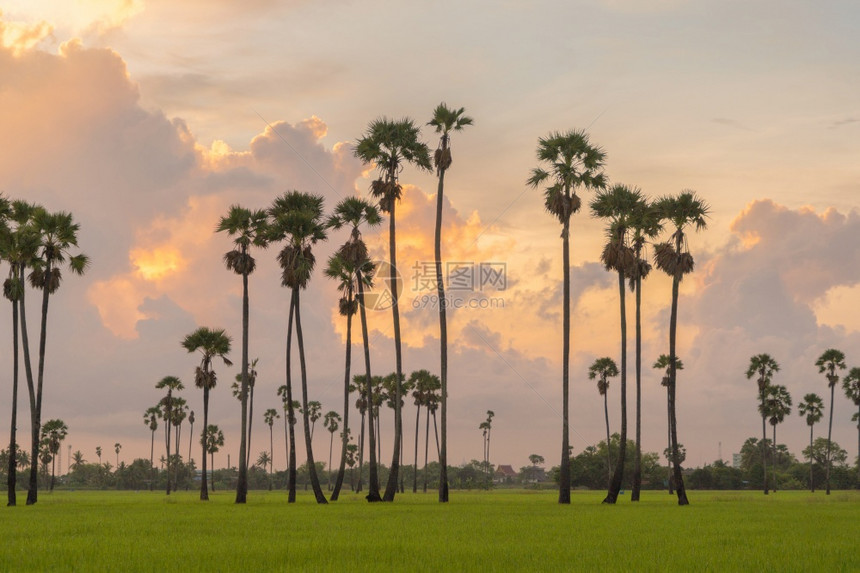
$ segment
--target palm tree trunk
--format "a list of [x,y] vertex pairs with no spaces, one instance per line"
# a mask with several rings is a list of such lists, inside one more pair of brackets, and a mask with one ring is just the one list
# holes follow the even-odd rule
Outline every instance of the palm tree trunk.
[[332,474],[331,467],[331,463],[333,451],[333,440],[334,432],[330,432],[330,452],[328,465],[327,470],[327,488],[330,492],[332,490],[331,475]]
[[[214,453],[213,451],[210,455],[211,468],[212,474],[212,480],[211,489],[214,493],[215,489],[214,484],[215,484],[214,473]],[[204,452],[204,456],[205,458],[205,454]]]
[[167,407],[165,411],[165,441],[166,463],[166,495],[170,495],[171,489],[171,475],[170,470],[171,466],[170,461],[170,440],[172,423],[170,421],[172,405],[172,391],[169,389],[167,399]]
[[[670,317],[670,365],[669,388],[669,406],[671,426],[671,435],[674,483],[679,505],[688,505],[689,501],[687,497],[681,469],[677,435],[676,398],[676,363],[677,359],[676,350],[677,311],[680,277],[676,275],[673,279],[672,298],[672,303]],[[675,252],[680,252],[680,245],[678,245]]]
[[292,336],[294,313],[295,306],[293,297],[291,294],[288,322],[288,327],[286,347],[286,381],[289,427],[289,452],[288,475],[288,503],[295,503],[296,497],[296,483],[297,475],[296,460],[295,427],[293,421],[295,417],[292,394],[291,371],[291,352]]
[[284,419],[285,441],[285,458],[287,469],[289,466],[289,439],[288,435],[289,415],[287,410],[285,408],[284,413]]
[[[365,439],[365,413],[361,412],[361,426],[358,445],[359,449],[358,468],[359,466],[359,475],[357,484],[353,485],[353,491],[358,492],[362,490],[363,480],[364,447]],[[353,483],[354,479],[352,479]]]
[[831,405],[829,415],[828,440],[827,446],[826,459],[827,466],[826,469],[826,495],[830,495],[830,482],[831,464],[831,444],[833,415],[833,411],[835,390],[835,383],[830,383],[831,391]]
[[569,233],[570,225],[569,217],[564,223],[562,236],[563,240],[563,338],[562,375],[562,406],[563,410],[562,447],[559,480],[559,491],[558,504],[570,504],[571,481],[570,476],[569,425],[569,366],[570,344],[570,271]]
[[9,458],[7,473],[7,506],[16,506],[17,458],[17,436],[16,438],[17,424],[18,386],[19,365],[18,332],[18,309],[17,300],[12,300],[13,328],[13,382]]
[[269,491],[273,490],[272,489],[273,469],[273,424],[270,424],[270,456],[269,487]]
[[[439,502],[446,503],[449,499],[449,488],[447,474],[447,368],[448,364],[447,349],[447,336],[446,303],[441,258],[441,237],[444,184],[445,169],[440,169],[437,190],[436,213],[434,240],[434,250],[440,329],[440,371],[441,393],[441,424],[442,428],[441,445],[439,460],[440,469]],[[443,138],[442,144],[443,154],[447,144],[447,138]]]
[[296,336],[298,347],[301,373],[302,393],[303,421],[307,454],[307,460],[309,475],[312,487],[318,504],[327,504],[328,502],[321,489],[317,473],[313,455],[309,423],[308,400],[307,375],[300,315],[300,289],[293,289],[293,302],[295,309],[295,318]]
[[615,504],[621,488],[626,458],[627,426],[626,375],[627,336],[626,317],[626,302],[625,281],[623,272],[619,270],[618,275],[620,307],[621,345],[620,370],[620,391],[621,413],[620,425],[621,429],[618,458],[608,492],[602,503]]
[[773,487],[773,492],[777,492],[777,484],[776,465],[777,459],[776,436],[776,424],[773,424],[773,443],[772,448],[773,456],[772,460],[773,472],[772,470],[774,484]]
[[55,455],[52,454],[51,463],[51,475],[50,486],[49,490],[52,494],[54,488],[55,480]]
[[611,455],[610,446],[611,442],[608,412],[608,392],[604,392],[604,403],[605,417],[606,433],[607,455],[607,488],[610,487],[612,476]]
[[[39,436],[41,425],[41,420],[44,374],[44,369],[46,349],[47,325],[50,291],[46,284],[43,290],[39,349],[35,411],[31,419],[33,443],[32,448],[34,455],[33,459],[37,459]],[[32,487],[28,492],[27,506],[37,503],[37,471],[31,471],[31,483]],[[44,269],[44,277],[51,277],[53,269],[52,261],[48,259]]]
[[492,481],[492,473],[490,461],[491,432],[491,428],[489,428],[487,436],[487,468],[488,488]]
[[416,421],[415,444],[415,449],[413,479],[413,493],[417,493],[418,475],[417,462],[418,464],[418,453],[419,435],[420,429],[419,425],[420,421],[420,413],[421,405],[419,401],[416,410]]
[[247,452],[246,467],[251,467],[250,457],[252,448],[252,440],[253,410],[254,385],[249,385],[248,412],[248,426],[247,430],[248,440]]
[[346,347],[344,389],[344,412],[343,417],[342,448],[339,466],[335,483],[334,489],[330,498],[331,501],[337,501],[343,482],[345,473],[348,441],[349,393],[349,383],[351,371],[351,333],[353,297],[351,287],[347,294],[349,311],[347,317]]
[[401,415],[401,386],[402,370],[401,335],[399,311],[396,260],[396,245],[395,200],[392,199],[389,220],[389,247],[390,271],[389,275],[393,298],[392,311],[394,330],[395,352],[395,372],[396,376],[394,412],[395,418],[394,439],[392,460],[385,491],[382,500],[389,502],[394,501],[398,483],[401,449],[402,420]]
[[437,425],[437,421],[434,409],[433,415],[434,431],[437,450],[437,456],[441,455],[440,452],[440,444],[439,433]]
[[[189,453],[188,458],[189,464],[191,461],[192,452],[193,434],[193,422],[190,423],[189,436]],[[205,431],[205,426],[204,425],[204,429]],[[204,454],[205,456],[205,451]]]
[[153,485],[154,479],[154,436],[155,430],[152,430],[151,435],[151,446],[150,469],[150,491],[153,491],[154,483]]
[[[21,323],[21,336],[23,349],[25,372],[28,389],[31,423],[31,457],[30,472],[28,484],[28,494],[26,504],[30,505],[37,502],[38,473],[38,448],[40,425],[40,417],[36,390],[33,373],[30,353],[28,332],[26,316],[25,289],[21,289],[21,295],[18,302],[19,306]],[[23,265],[19,270],[19,278],[23,283],[25,274]]]
[[[242,273],[243,282],[242,325],[241,405],[241,422],[238,479],[235,503],[246,503],[248,484],[247,474],[248,470],[247,457],[249,446],[246,435],[246,426],[248,422],[248,403],[247,398],[248,386],[249,330],[249,311],[248,278],[247,273]],[[243,256],[247,254],[246,247],[242,247]],[[204,437],[208,426],[204,425]]]
[[426,493],[428,484],[427,477],[428,456],[429,446],[429,419],[430,421],[429,410],[425,414],[425,455],[423,473],[423,492]]
[[[202,471],[201,480],[200,501],[208,501],[208,484],[207,471],[206,448],[205,430],[208,426],[209,390],[208,385],[204,385],[203,391],[204,413],[203,427],[204,429],[201,441],[202,455]],[[209,379],[207,375],[206,380]]]
[[[640,500],[641,480],[642,482],[641,469],[641,340],[642,336],[641,329],[641,276],[637,276],[635,282],[636,305],[635,312],[635,372],[636,384],[635,445],[633,479],[631,497],[631,501],[635,502]],[[640,253],[637,252],[636,257],[638,261]]]
[[[364,289],[362,273],[358,271],[357,276],[360,318],[361,322],[366,378],[365,388],[367,404],[366,410],[368,421],[367,425],[369,444],[369,479],[367,501],[372,502],[381,501],[377,471],[376,440],[373,424],[373,394],[368,332],[365,306],[364,301]],[[359,483],[361,483],[361,474],[363,470],[360,465],[360,474]]]
[[815,490],[814,487],[813,464],[812,450],[813,444],[813,426],[814,425],[810,424],[810,443],[809,447],[810,455],[809,460],[810,458],[809,466],[810,464],[810,489],[813,494]]
[[[767,477],[766,442],[766,416],[762,415],[762,428],[763,432],[762,449],[762,460],[764,488],[764,494],[768,496],[769,490],[769,486]],[[762,392],[761,398],[762,408],[764,408],[764,392]]]
[[671,410],[669,406],[669,389],[667,385],[667,441],[667,447],[668,457],[667,461],[668,475],[668,489],[669,495],[674,495],[672,464],[672,441],[671,437],[672,433],[671,431],[672,425],[671,414]]

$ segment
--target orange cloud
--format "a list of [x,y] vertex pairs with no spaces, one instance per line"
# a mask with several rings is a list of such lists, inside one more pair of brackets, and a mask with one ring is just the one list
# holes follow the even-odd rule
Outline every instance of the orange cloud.
[[10,50],[17,57],[32,49],[44,39],[51,35],[53,31],[53,26],[44,20],[34,24],[28,24],[24,22],[11,22],[3,21],[3,13],[0,9],[0,45]]

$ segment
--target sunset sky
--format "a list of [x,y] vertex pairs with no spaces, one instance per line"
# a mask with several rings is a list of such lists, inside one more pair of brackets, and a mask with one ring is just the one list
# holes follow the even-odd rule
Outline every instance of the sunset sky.
[[[288,188],[324,195],[328,209],[346,195],[366,196],[372,174],[352,156],[352,144],[376,116],[409,117],[424,125],[438,102],[465,108],[476,124],[453,138],[453,164],[447,176],[443,256],[448,261],[505,265],[506,286],[460,295],[501,299],[504,308],[456,309],[449,314],[450,463],[482,458],[480,422],[494,410],[492,462],[520,468],[534,452],[558,464],[561,426],[561,227],[544,211],[541,193],[526,186],[538,138],[552,130],[585,129],[606,154],[610,181],[638,186],[651,198],[692,188],[712,205],[707,230],[688,238],[697,269],[682,285],[678,353],[687,368],[678,377],[678,431],[692,467],[738,452],[746,437],[761,435],[755,383],[744,376],[751,355],[768,352],[782,365],[773,382],[787,386],[794,400],[793,414],[778,430],[779,441],[799,456],[809,433],[795,406],[808,391],[830,396],[813,362],[829,346],[844,350],[849,366],[860,366],[860,47],[860,5],[850,0],[814,3],[789,0],[579,0],[567,2],[323,2],[261,0],[0,0],[0,192],[72,213],[81,225],[80,246],[94,262],[84,278],[68,276],[51,304],[43,419],[63,418],[71,429],[66,443],[95,462],[95,447],[122,443],[121,460],[149,456],[150,436],[142,414],[162,396],[153,386],[167,374],[184,379],[186,399],[202,422],[202,395],[191,378],[198,361],[178,344],[196,326],[224,327],[234,338],[234,368],[216,367],[220,381],[211,398],[210,420],[225,429],[228,445],[215,464],[237,463],[239,406],[229,389],[241,360],[241,280],[221,264],[230,240],[213,229],[232,203],[261,209]],[[620,357],[617,281],[598,263],[604,226],[585,210],[574,217],[572,239],[572,443],[576,454],[604,434],[602,400],[586,369],[597,356]],[[438,318],[412,288],[413,265],[432,260],[436,178],[410,167],[404,170],[405,198],[398,212],[398,258],[407,285],[403,297],[404,370],[438,370]],[[275,389],[283,383],[287,299],[272,250],[258,253],[258,270],[251,278],[251,357],[259,357],[253,456],[267,448],[261,413],[281,406]],[[302,300],[311,398],[340,411],[345,326],[338,315],[336,286],[318,271]],[[663,452],[666,433],[665,391],[650,364],[668,349],[670,280],[655,273],[644,283],[643,449]],[[383,374],[394,370],[391,312],[371,312],[373,371]],[[833,437],[855,459],[854,407],[837,388]],[[366,235],[377,259],[387,258],[387,226]],[[341,230],[317,250],[320,263],[348,237]],[[0,394],[0,428],[8,432],[10,384]],[[618,430],[618,380],[610,384],[612,432]],[[327,460],[329,436],[317,429],[314,455]],[[11,380],[11,351],[0,352],[0,379]],[[285,466],[281,420],[274,455],[276,470]],[[407,445],[414,439],[414,406],[404,411]],[[38,327],[36,297],[28,291],[31,337]],[[27,428],[27,398],[22,382],[19,429]],[[11,328],[0,328],[0,348],[11,349]],[[0,307],[3,324],[12,324],[9,303]],[[426,126],[422,137],[434,149],[436,135]]]

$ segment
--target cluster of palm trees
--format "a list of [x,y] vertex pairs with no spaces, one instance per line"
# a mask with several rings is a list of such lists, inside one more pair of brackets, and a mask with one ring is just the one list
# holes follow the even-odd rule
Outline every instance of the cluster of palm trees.
[[[692,226],[697,230],[705,229],[709,206],[691,190],[649,201],[639,189],[621,184],[610,185],[604,171],[605,151],[590,142],[587,132],[574,130],[566,132],[554,132],[538,140],[537,155],[540,166],[533,169],[527,184],[533,187],[543,187],[545,209],[562,224],[563,300],[562,371],[562,437],[559,503],[570,503],[569,382],[570,348],[570,251],[571,217],[583,207],[579,190],[589,190],[596,193],[590,204],[593,216],[607,220],[607,242],[601,254],[601,260],[608,271],[615,271],[618,277],[619,303],[621,321],[620,378],[621,436],[618,456],[604,503],[615,503],[620,490],[627,453],[627,346],[626,283],[635,293],[636,450],[634,456],[634,485],[630,500],[638,501],[641,482],[641,450],[640,446],[641,406],[641,286],[652,267],[645,253],[649,241],[655,242],[666,222],[671,223],[671,233],[665,241],[654,243],[654,259],[656,266],[672,278],[672,298],[669,330],[667,379],[670,440],[676,489],[680,506],[688,503],[680,468],[676,424],[675,394],[677,371],[676,340],[679,285],[684,276],[693,271],[694,261],[687,244],[687,229]],[[601,376],[602,384],[607,384],[598,367],[592,378]]]
[[[38,460],[42,436],[42,407],[44,392],[49,302],[62,284],[64,269],[80,275],[86,271],[90,263],[88,256],[76,252],[79,226],[69,212],[50,212],[41,206],[20,200],[11,200],[0,194],[0,259],[9,265],[8,275],[3,284],[3,296],[12,303],[13,351],[12,401],[8,475],[7,505],[16,506],[17,445],[16,441],[19,370],[19,345],[23,353],[24,370],[29,400],[31,445],[30,460]],[[41,293],[38,354],[34,357],[31,349],[25,301],[28,288]],[[38,484],[37,463],[31,463],[28,485],[27,505],[35,504],[38,499]]]
[[[766,426],[769,421],[773,429],[771,446],[775,455],[777,445],[776,436],[776,428],[791,412],[792,401],[791,396],[785,386],[772,383],[773,377],[780,369],[778,362],[768,354],[759,354],[751,357],[746,375],[748,379],[755,379],[757,383],[759,404],[758,409],[762,419],[762,439],[761,446],[764,495],[769,494],[769,487],[766,458]],[[825,459],[825,478],[826,494],[830,495],[832,429],[835,393],[835,388],[840,379],[838,371],[847,369],[844,352],[830,347],[820,355],[815,364],[821,374],[825,375],[830,392],[830,405],[827,444]],[[798,407],[798,414],[804,418],[810,429],[809,463],[810,467],[809,487],[814,493],[813,468],[813,426],[822,419],[824,412],[824,400],[817,393],[807,393]],[[858,409],[851,419],[858,422],[858,451],[860,451],[860,367],[853,367],[842,379],[842,386],[846,396]],[[776,483],[774,479],[772,490],[776,491]],[[860,473],[860,462],[858,462],[858,473]]]

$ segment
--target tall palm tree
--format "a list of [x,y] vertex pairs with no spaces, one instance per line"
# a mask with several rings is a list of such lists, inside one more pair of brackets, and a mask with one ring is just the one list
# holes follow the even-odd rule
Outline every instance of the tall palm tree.
[[190,427],[189,432],[189,445],[188,452],[189,450],[188,459],[188,463],[191,463],[193,436],[193,427],[195,420],[194,410],[189,412],[188,419]]
[[[439,377],[435,376],[425,369],[421,369],[410,374],[410,382],[413,389],[412,395],[416,409],[416,415],[414,461],[415,470],[413,473],[413,493],[417,492],[419,427],[421,406],[426,407],[431,393],[439,389],[440,385]],[[429,412],[424,416],[427,420],[427,426],[429,429]]]
[[577,193],[577,189],[603,189],[607,183],[602,170],[605,158],[603,150],[591,144],[585,131],[570,131],[564,133],[554,132],[538,140],[537,159],[548,166],[548,170],[541,167],[533,169],[527,185],[536,188],[545,184],[545,206],[548,212],[559,220],[562,225],[563,295],[562,401],[562,437],[559,488],[559,503],[570,504],[569,397],[570,319],[570,254],[569,241],[571,216],[580,210],[581,200]]
[[[326,430],[330,432],[330,449],[329,464],[327,468],[328,480],[328,489],[332,490],[331,477],[332,472],[331,470],[331,466],[333,447],[333,440],[335,432],[339,429],[339,423],[341,419],[340,415],[333,410],[328,412],[324,416],[324,426]],[[348,434],[345,434],[348,438]]]
[[776,430],[777,425],[783,422],[786,415],[790,415],[792,402],[791,397],[785,386],[781,385],[770,385],[767,390],[765,406],[769,422],[772,426],[773,430],[773,442],[772,446],[773,450],[774,478],[774,493],[777,489],[776,470],[776,457],[777,453]]
[[154,406],[147,409],[144,414],[144,424],[151,430],[151,445],[150,468],[150,490],[153,490],[154,474],[154,436],[158,426],[158,420],[161,416],[161,410],[159,406]]
[[437,456],[439,455],[441,450],[439,442],[439,437],[437,429],[435,413],[441,400],[441,379],[437,376],[433,374],[426,384],[427,392],[424,402],[424,405],[427,411],[425,418],[425,451],[423,473],[423,492],[427,493],[428,477],[427,471],[428,461],[429,439],[429,422],[431,415],[434,421],[434,432],[436,440]]
[[465,114],[464,107],[451,109],[443,101],[434,109],[433,116],[428,125],[433,127],[441,137],[433,158],[438,180],[436,202],[436,213],[434,239],[434,248],[437,294],[440,326],[440,377],[442,386],[441,391],[441,442],[439,502],[448,502],[447,452],[447,329],[444,281],[442,270],[441,241],[443,196],[445,175],[452,162],[451,143],[451,132],[461,131],[467,126],[473,125],[473,119]]
[[813,443],[813,425],[820,421],[823,416],[824,403],[821,397],[814,393],[809,393],[804,396],[803,400],[798,406],[798,414],[805,417],[806,422],[810,429],[810,448],[809,446],[810,455],[809,459],[810,463],[810,480],[809,484],[811,492],[814,492],[813,459],[811,454]]
[[[346,227],[350,228],[350,237],[338,250],[329,262],[326,275],[338,281],[338,287],[342,294],[339,312],[347,317],[346,360],[344,383],[344,427],[349,428],[348,424],[351,360],[351,322],[353,314],[358,310],[361,322],[366,378],[368,382],[372,378],[370,360],[369,343],[364,296],[364,289],[371,286],[376,269],[368,257],[368,250],[360,231],[360,226],[365,224],[372,228],[380,225],[382,220],[378,208],[364,199],[349,197],[339,202],[326,222],[329,228],[336,230]],[[370,473],[369,500],[380,501],[375,450],[376,435],[371,423],[368,433],[370,444]],[[344,442],[336,481],[331,500],[336,502],[344,478],[347,442]],[[359,450],[359,468],[363,462],[364,412],[362,412],[362,426]],[[356,381],[357,386],[365,388],[365,404],[370,402],[371,387],[369,383],[362,384]],[[361,483],[360,472],[359,487]]]
[[242,276],[243,288],[242,311],[243,309],[242,324],[241,403],[241,422],[239,462],[236,503],[245,503],[247,495],[247,451],[249,446],[246,428],[250,417],[247,404],[249,359],[249,309],[248,276],[256,269],[256,262],[250,251],[252,246],[265,248],[268,242],[267,217],[265,210],[252,210],[233,204],[226,215],[220,219],[216,232],[226,232],[233,240],[233,249],[224,254],[224,262],[227,269]]
[[826,456],[827,463],[826,472],[826,494],[830,495],[831,451],[831,445],[833,414],[834,407],[835,385],[840,380],[836,370],[844,370],[846,366],[844,353],[839,350],[831,348],[826,350],[816,361],[816,365],[819,369],[819,373],[826,373],[826,377],[831,391],[831,403],[829,415],[828,438],[828,442]]
[[55,463],[56,457],[60,449],[61,442],[66,438],[68,431],[67,425],[61,419],[51,419],[46,422],[41,429],[41,441],[46,441],[51,457],[51,470],[50,491],[53,491],[55,483]]
[[[290,191],[277,198],[269,210],[271,230],[270,239],[277,241],[287,241],[277,257],[282,271],[282,285],[292,290],[290,309],[291,317],[294,315],[301,374],[303,422],[307,455],[307,462],[311,483],[318,503],[327,503],[320,486],[312,451],[311,434],[308,412],[307,372],[305,359],[303,335],[301,325],[301,315],[300,292],[308,286],[315,264],[315,258],[312,252],[312,246],[327,238],[323,221],[323,197],[294,191]],[[290,318],[288,322],[287,360],[287,381],[288,399],[291,404],[290,353],[292,322]]]
[[116,457],[116,468],[119,469],[119,452],[121,451],[122,447],[121,443],[117,442],[114,446]]
[[[80,227],[74,220],[72,214],[64,212],[49,213],[43,209],[36,207],[31,214],[31,221],[39,236],[36,256],[29,265],[32,270],[28,277],[31,286],[42,291],[41,318],[37,375],[34,377],[31,362],[23,289],[18,301],[19,307],[26,376],[30,401],[31,435],[31,459],[38,460],[39,448],[47,334],[47,320],[50,296],[58,290],[62,281],[62,268],[65,263],[73,274],[84,275],[91,262],[85,254],[70,255],[71,249],[77,247],[77,235]],[[37,463],[31,464],[28,489],[27,505],[35,504],[38,499],[38,480]]]
[[13,365],[11,423],[9,449],[10,454],[7,470],[7,506],[16,506],[18,445],[17,440],[17,418],[19,375],[19,302],[24,298],[26,266],[36,257],[39,236],[30,220],[34,207],[23,201],[10,202],[0,194],[0,259],[9,262],[9,274],[3,285],[3,296],[12,303],[12,330]]
[[224,444],[224,435],[217,425],[210,424],[206,427],[205,434],[205,452],[209,454],[211,459],[212,485],[212,491],[215,491],[214,468],[214,454],[217,453]]
[[288,394],[288,387],[285,384],[280,386],[276,392],[281,399],[284,416],[285,446],[285,457],[287,461],[288,483],[288,491],[293,493],[290,494],[291,502],[295,500],[296,461],[295,456],[295,410],[288,400],[288,395],[291,395],[291,390]]
[[[161,408],[161,416],[165,421],[165,454],[167,462],[166,474],[167,478],[166,490],[166,494],[170,495],[171,490],[170,455],[170,450],[171,428],[172,424],[174,403],[176,399],[173,394],[184,389],[184,387],[180,379],[174,376],[166,376],[159,381],[156,385],[156,389],[167,389],[167,394],[160,400],[159,405]],[[102,454],[98,453],[100,460]]]
[[750,364],[745,376],[749,379],[756,377],[759,395],[759,412],[762,417],[762,458],[764,489],[764,494],[768,495],[769,490],[766,467],[766,450],[765,445],[766,439],[766,422],[768,415],[767,405],[766,403],[768,390],[774,373],[779,372],[779,364],[768,354],[759,354],[751,357]]
[[676,384],[677,380],[676,361],[677,310],[679,294],[679,285],[684,276],[694,270],[694,260],[688,248],[685,229],[692,225],[697,231],[706,229],[709,206],[692,191],[684,191],[677,196],[660,198],[655,205],[662,219],[673,223],[674,229],[669,241],[655,245],[655,258],[657,267],[672,277],[672,298],[670,318],[669,347],[669,384],[668,388],[671,425],[673,465],[676,491],[679,505],[689,504],[684,485],[679,461],[676,408]]
[[635,210],[644,208],[645,202],[644,198],[638,189],[618,184],[606,190],[599,190],[590,204],[593,216],[609,220],[607,235],[608,240],[601,255],[601,259],[606,269],[618,273],[618,283],[621,337],[620,383],[621,429],[618,458],[604,503],[615,503],[619,494],[626,460],[627,426],[627,330],[625,281],[637,263],[632,249],[629,243],[629,221]]
[[[231,339],[223,329],[213,329],[206,327],[199,327],[184,338],[181,344],[189,353],[198,352],[202,355],[199,366],[195,370],[195,385],[203,390],[203,423],[204,431],[201,436],[202,464],[200,499],[204,501],[208,500],[206,444],[205,429],[208,425],[209,396],[210,390],[216,386],[217,376],[211,365],[214,358],[219,358],[228,366],[232,366],[232,362],[226,357],[231,352]],[[240,465],[242,460],[240,454]],[[243,369],[248,366],[243,365]]]
[[[671,438],[672,432],[672,421],[670,404],[669,385],[669,356],[662,353],[654,364],[652,368],[663,370],[665,373],[661,381],[661,385],[667,388],[667,442],[666,455],[668,471],[668,476],[667,481],[669,494],[674,495],[673,486],[672,457],[672,442]],[[675,364],[676,370],[683,370],[683,361],[676,357]]]
[[[175,428],[174,437],[174,473],[176,478],[177,472],[181,465],[182,460],[179,453],[180,449],[180,441],[182,424],[187,417],[188,407],[186,399],[179,397],[174,399],[170,422]],[[173,487],[176,488],[176,482]]]
[[610,447],[610,432],[608,412],[608,397],[609,379],[618,376],[619,370],[614,360],[609,357],[597,358],[589,368],[588,377],[592,380],[597,379],[597,387],[600,395],[604,397],[604,406],[606,433],[607,453],[607,487],[612,480],[612,472]]
[[487,427],[486,459],[486,466],[488,485],[487,483],[488,488],[492,480],[492,467],[490,463],[490,449],[491,443],[492,421],[496,414],[491,410],[487,410],[487,417],[486,421]]
[[852,367],[843,379],[843,389],[847,398],[859,409],[851,419],[858,422],[858,480],[860,480],[860,367]]
[[[401,199],[402,188],[399,182],[400,173],[407,162],[429,172],[431,165],[428,146],[419,140],[419,130],[411,119],[391,120],[382,117],[371,122],[365,133],[356,143],[354,153],[363,163],[376,165],[380,176],[371,184],[371,194],[379,200],[380,209],[389,215],[389,272],[390,287],[393,294],[392,312],[395,348],[395,371],[399,379],[403,376],[399,308],[397,300],[399,291],[398,286],[396,254],[396,204]],[[398,386],[395,404],[395,425],[393,455],[383,501],[394,501],[398,482],[401,450],[400,443],[402,433],[401,400]]]
[[[246,445],[246,467],[250,466],[250,456],[252,445],[253,412],[255,383],[257,376],[256,367],[260,358],[256,358],[249,363],[246,379],[247,381],[247,397],[246,401],[248,414],[246,434],[247,438]],[[242,403],[242,374],[238,373],[235,377],[235,381],[231,386],[233,396]]]
[[642,360],[641,301],[642,282],[648,275],[652,268],[644,251],[647,241],[655,239],[662,229],[660,215],[654,206],[644,199],[635,205],[628,217],[628,223],[632,234],[631,243],[633,254],[632,264],[627,272],[630,287],[635,293],[635,381],[636,385],[635,448],[633,479],[631,495],[631,501],[639,501],[642,477],[641,462],[641,377]]
[[273,471],[273,427],[275,419],[281,418],[276,409],[267,409],[264,413],[264,423],[269,426],[270,432],[270,453],[269,458],[271,462],[269,471],[270,475],[270,482],[269,487],[272,488],[271,479]]

